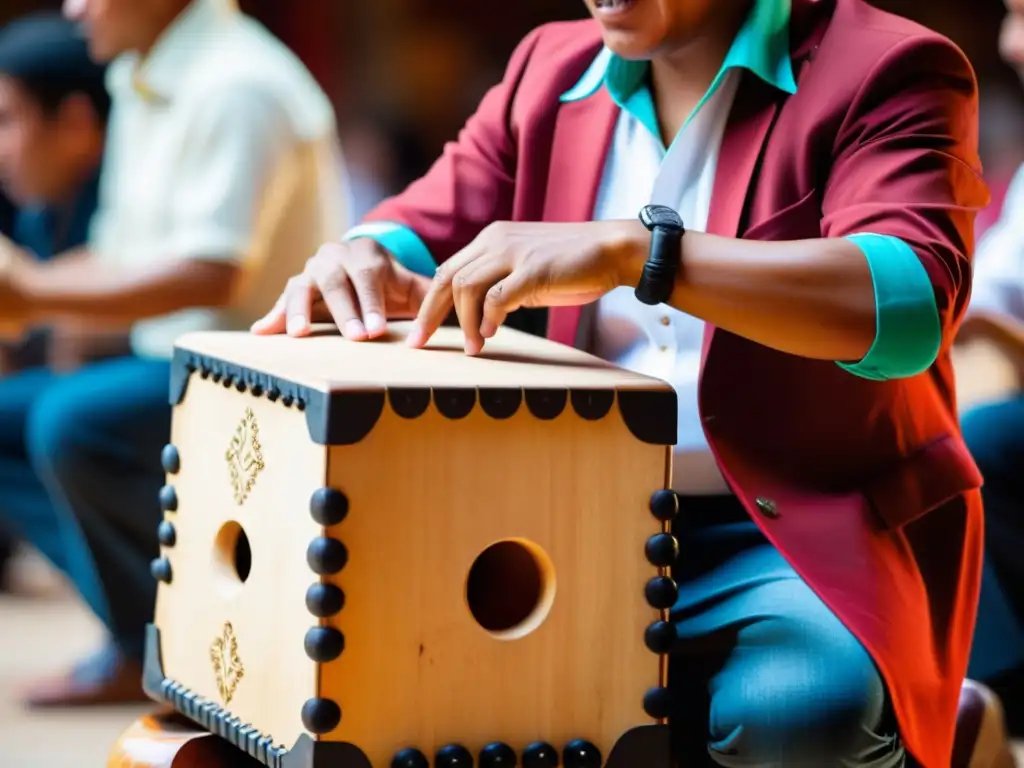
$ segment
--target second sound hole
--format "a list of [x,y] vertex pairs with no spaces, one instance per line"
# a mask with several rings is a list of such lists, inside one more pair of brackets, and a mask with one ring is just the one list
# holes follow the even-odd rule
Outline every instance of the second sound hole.
[[214,563],[220,584],[225,591],[233,594],[249,577],[252,565],[252,553],[248,537],[243,529],[237,522],[229,521],[220,528],[216,537],[214,547]]
[[554,596],[554,574],[551,562],[546,553],[534,544],[520,540],[504,540],[491,545],[478,556],[470,568],[466,584],[466,597],[470,612],[483,629],[499,639],[514,639],[525,636],[541,625],[549,612]]

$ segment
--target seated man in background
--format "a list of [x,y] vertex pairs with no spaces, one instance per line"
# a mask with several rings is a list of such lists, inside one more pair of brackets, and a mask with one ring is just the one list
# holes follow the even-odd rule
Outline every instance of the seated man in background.
[[[985,540],[986,558],[969,675],[988,684],[1003,700],[1010,732],[1024,737],[1024,568],[1020,554],[1024,548],[1024,395],[1019,392],[1009,398],[972,409],[962,419],[963,435],[984,477]],[[999,219],[985,234],[977,248],[972,298],[957,342],[966,344],[980,339],[996,345],[1024,374],[1024,166],[1017,173],[1006,194]],[[1006,61],[1024,72],[1024,3],[1010,3],[1001,40],[1001,51]]]
[[[159,490],[165,479],[159,456],[170,435],[169,364],[175,338],[192,330],[246,328],[323,239],[341,236],[345,217],[334,114],[327,97],[293,54],[228,0],[66,0],[65,13],[85,28],[94,60],[112,61],[107,80],[113,103],[97,218],[85,247],[66,257],[42,263],[10,252],[0,272],[0,321],[10,325],[69,318],[131,328],[132,355],[37,381],[33,397],[23,403],[17,432],[0,447],[0,513],[65,571],[113,637],[108,646],[70,672],[29,690],[26,703],[42,707],[142,700],[141,673],[145,623],[152,618],[155,588],[148,564],[158,554]],[[0,385],[17,386],[17,376]]]
[[[0,242],[11,241],[41,260],[84,244],[97,202],[97,190],[110,102],[105,86],[105,67],[90,60],[87,45],[75,25],[57,14],[47,13],[22,18],[0,29],[0,180],[7,206],[4,226],[0,226]],[[52,362],[67,368],[77,359],[112,350],[110,345],[123,346],[121,337],[96,339],[40,329],[16,341],[0,344],[0,376]],[[4,386],[0,409],[0,442],[19,438],[18,415],[26,398],[31,398],[36,385],[34,375],[24,375],[11,386]],[[0,526],[0,586],[4,585],[15,542],[10,532]]]

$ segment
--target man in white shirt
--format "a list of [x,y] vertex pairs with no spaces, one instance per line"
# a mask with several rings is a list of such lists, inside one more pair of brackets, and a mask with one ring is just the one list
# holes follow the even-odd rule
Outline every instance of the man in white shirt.
[[75,318],[130,327],[133,356],[87,367],[71,376],[44,380],[25,404],[22,448],[0,458],[0,513],[66,573],[111,633],[111,646],[69,674],[28,692],[28,703],[42,706],[83,704],[142,699],[140,676],[144,626],[152,614],[155,586],[148,564],[158,551],[157,526],[162,514],[158,496],[164,475],[160,457],[169,436],[168,374],[174,339],[185,331],[247,327],[319,243],[344,232],[345,207],[333,110],[321,89],[292,53],[228,0],[65,0],[65,14],[83,23],[94,59],[112,61],[108,83],[114,101],[99,212],[87,247],[58,261],[39,266],[8,250],[0,286],[1,321],[24,324],[46,318]]

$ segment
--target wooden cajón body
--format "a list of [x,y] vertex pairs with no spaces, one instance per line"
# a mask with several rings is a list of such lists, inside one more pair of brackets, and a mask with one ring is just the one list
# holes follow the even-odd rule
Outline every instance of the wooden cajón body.
[[273,768],[486,768],[564,766],[568,768],[669,768],[667,657],[675,636],[666,614],[677,593],[668,571],[679,549],[668,528],[677,503],[667,488],[676,426],[676,397],[667,384],[620,370],[579,351],[503,328],[478,358],[464,355],[461,331],[444,327],[423,351],[403,343],[409,327],[396,323],[384,340],[354,344],[326,331],[304,339],[215,332],[187,335],[178,342],[172,368],[173,437],[163,454],[168,483],[162,490],[161,556],[152,567],[159,584],[155,621],[148,632],[146,691]]

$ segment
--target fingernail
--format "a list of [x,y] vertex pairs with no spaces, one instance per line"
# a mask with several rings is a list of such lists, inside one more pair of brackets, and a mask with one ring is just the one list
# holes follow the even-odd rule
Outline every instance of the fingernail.
[[497,333],[497,326],[490,321],[484,320],[481,325],[480,332],[482,337],[486,339],[492,338]]
[[371,333],[378,333],[384,330],[386,326],[386,321],[384,317],[377,313],[370,313],[365,316],[366,330]]
[[366,329],[360,321],[354,319],[347,322],[344,329],[344,335],[350,339],[363,339],[366,335]]
[[307,327],[307,321],[305,317],[298,315],[293,315],[287,319],[287,333],[291,335],[302,333]]

